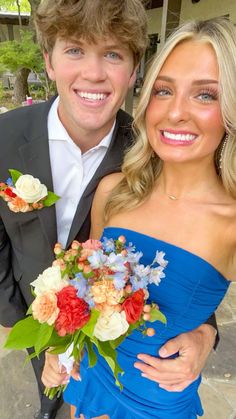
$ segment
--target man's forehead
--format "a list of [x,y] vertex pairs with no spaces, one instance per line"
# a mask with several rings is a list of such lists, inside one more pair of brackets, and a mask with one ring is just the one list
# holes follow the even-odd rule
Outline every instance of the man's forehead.
[[90,46],[94,46],[106,49],[115,49],[130,50],[129,46],[124,44],[123,42],[114,36],[112,36],[108,35],[103,37],[88,36],[81,36],[79,37],[75,35],[68,38],[64,39],[65,38],[57,39],[63,42],[68,44],[72,43],[82,47]]

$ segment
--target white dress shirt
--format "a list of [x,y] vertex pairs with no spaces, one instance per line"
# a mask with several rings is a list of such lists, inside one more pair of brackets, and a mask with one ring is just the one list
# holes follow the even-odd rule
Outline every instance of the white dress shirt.
[[48,126],[49,148],[53,185],[53,191],[61,197],[56,204],[56,213],[57,225],[58,241],[65,247],[71,226],[78,204],[83,193],[103,159],[110,144],[115,125],[115,121],[108,135],[103,138],[100,143],[83,154],[80,149],[73,141],[70,137],[59,119],[57,110],[59,101],[59,97],[53,102],[48,115]]

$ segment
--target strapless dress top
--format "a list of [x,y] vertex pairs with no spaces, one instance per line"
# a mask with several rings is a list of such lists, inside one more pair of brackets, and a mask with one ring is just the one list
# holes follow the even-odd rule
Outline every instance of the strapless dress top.
[[106,227],[103,233],[104,237],[117,239],[121,234],[126,237],[127,242],[131,242],[136,247],[136,251],[141,251],[144,257],[139,261],[145,265],[151,264],[157,250],[165,252],[165,259],[169,261],[165,271],[165,276],[157,287],[154,283],[149,286],[149,296],[150,302],[156,302],[167,319],[167,324],[155,322],[146,325],[155,328],[155,335],[151,337],[144,337],[139,331],[135,331],[117,348],[119,364],[126,373],[119,378],[123,385],[123,392],[115,384],[113,375],[105,361],[100,356],[95,367],[89,369],[86,355],[82,361],[80,370],[82,382],[71,380],[64,394],[65,401],[77,407],[77,415],[83,413],[86,419],[106,414],[112,419],[154,419],[193,419],[202,416],[203,412],[197,390],[201,380],[201,376],[182,392],[169,392],[160,388],[157,383],[142,377],[140,371],[134,368],[133,364],[137,359],[137,354],[142,353],[158,356],[158,350],[166,341],[182,333],[194,329],[206,321],[217,308],[227,291],[230,281],[226,280],[220,272],[209,263],[200,257],[184,249],[158,239],[127,229],[115,227]]

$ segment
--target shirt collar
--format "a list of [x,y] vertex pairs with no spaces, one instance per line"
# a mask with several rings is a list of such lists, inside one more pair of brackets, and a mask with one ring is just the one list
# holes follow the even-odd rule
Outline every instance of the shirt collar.
[[[59,101],[59,95],[54,101],[49,111],[48,118],[48,135],[49,141],[66,141],[70,143],[73,142],[74,145],[74,143],[63,125],[60,120],[57,112]],[[98,149],[102,147],[108,148],[111,142],[112,137],[114,130],[116,122],[116,120],[115,120],[111,129],[107,135],[101,140],[99,144],[92,148],[87,151],[87,153],[91,150]]]

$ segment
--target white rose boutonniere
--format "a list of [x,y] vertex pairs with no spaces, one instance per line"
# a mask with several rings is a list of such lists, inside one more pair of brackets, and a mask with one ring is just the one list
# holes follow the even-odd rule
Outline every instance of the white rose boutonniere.
[[48,191],[46,185],[42,184],[39,179],[33,177],[32,175],[26,174],[25,175],[18,171],[13,169],[9,170],[11,176],[6,183],[0,183],[0,197],[5,201],[6,201],[11,211],[16,212],[28,212],[37,209],[41,209],[53,205],[60,197],[52,192]]
[[13,192],[15,192],[18,197],[22,198],[25,202],[30,203],[35,203],[47,197],[48,192],[47,187],[38,180],[40,179],[35,178],[31,175],[26,174],[19,177],[15,184],[15,189],[14,187]]

